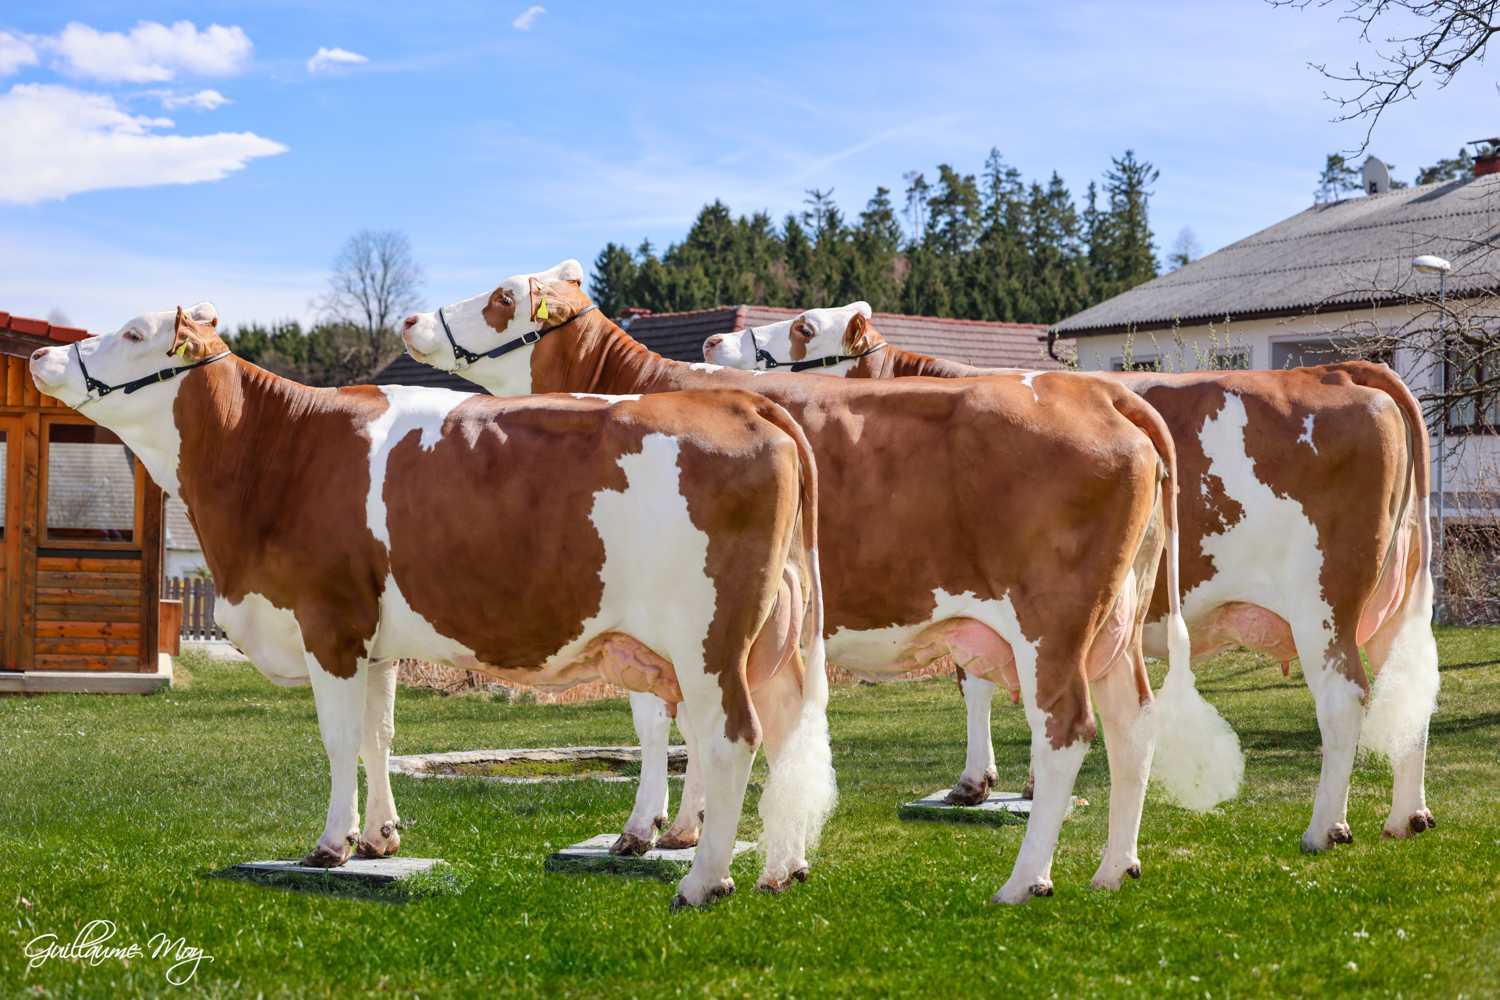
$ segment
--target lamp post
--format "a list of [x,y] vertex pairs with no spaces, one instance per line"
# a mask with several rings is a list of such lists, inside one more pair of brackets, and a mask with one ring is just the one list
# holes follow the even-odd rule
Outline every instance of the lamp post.
[[1444,471],[1446,463],[1446,428],[1448,421],[1448,344],[1446,334],[1445,288],[1447,275],[1452,266],[1448,260],[1434,255],[1421,255],[1412,260],[1412,269],[1420,273],[1437,274],[1439,282],[1439,304],[1440,312],[1438,333],[1440,368],[1440,401],[1438,421],[1438,448],[1436,482],[1437,502],[1436,555],[1434,618],[1439,624],[1444,620],[1445,567],[1444,520],[1445,516]]

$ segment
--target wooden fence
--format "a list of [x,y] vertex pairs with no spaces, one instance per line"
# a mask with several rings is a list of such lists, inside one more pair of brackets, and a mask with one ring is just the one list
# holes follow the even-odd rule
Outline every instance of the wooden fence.
[[201,577],[170,577],[165,579],[162,598],[182,601],[182,614],[181,637],[188,640],[204,640],[225,639],[225,633],[215,624],[214,613],[216,594],[213,580]]

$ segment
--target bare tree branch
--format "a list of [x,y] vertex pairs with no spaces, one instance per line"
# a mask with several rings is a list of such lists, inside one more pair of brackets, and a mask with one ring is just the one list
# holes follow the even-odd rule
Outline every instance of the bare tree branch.
[[344,245],[335,261],[327,292],[321,301],[322,310],[331,320],[361,329],[367,341],[369,375],[376,371],[383,360],[383,342],[391,335],[398,320],[416,307],[423,274],[413,255],[409,239],[403,233],[393,230],[375,231],[366,229],[354,234]]
[[[1325,93],[1325,97],[1339,106],[1334,122],[1365,120],[1367,124],[1363,141],[1354,154],[1365,152],[1381,115],[1391,106],[1413,98],[1426,78],[1435,80],[1439,89],[1446,87],[1467,63],[1483,63],[1490,40],[1500,32],[1500,0],[1337,0],[1345,8],[1339,19],[1357,25],[1360,39],[1376,47],[1376,61],[1372,67],[1356,61],[1347,72],[1330,71],[1326,64],[1308,64],[1330,80],[1349,85],[1342,95]],[[1336,0],[1267,0],[1272,6],[1300,8],[1332,6]],[[1393,33],[1379,37],[1377,24],[1398,24]]]

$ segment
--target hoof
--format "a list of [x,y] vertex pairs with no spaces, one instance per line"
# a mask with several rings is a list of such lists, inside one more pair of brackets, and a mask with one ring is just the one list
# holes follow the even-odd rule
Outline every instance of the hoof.
[[1123,868],[1116,868],[1108,872],[1103,865],[1091,881],[1091,887],[1096,890],[1109,891],[1118,891],[1122,886],[1126,877],[1138,880],[1141,874],[1140,862],[1134,862]]
[[394,856],[399,853],[400,839],[396,822],[387,822],[381,826],[379,833],[379,847],[374,841],[361,837],[357,842],[355,852],[357,856],[363,859],[377,859]]
[[1419,834],[1436,827],[1437,823],[1430,811],[1424,809],[1413,813],[1408,818],[1404,826],[1398,823],[1389,825],[1383,829],[1382,836],[1388,839],[1405,839]]
[[1302,840],[1302,847],[1305,853],[1321,853],[1339,844],[1353,844],[1353,835],[1347,823],[1340,822],[1333,825],[1320,838],[1310,833],[1304,833]]
[[952,805],[972,806],[981,804],[987,800],[989,792],[998,780],[997,772],[989,771],[977,782],[964,775],[944,799],[946,803]]
[[687,849],[696,847],[699,841],[699,831],[695,829],[691,830],[681,830],[674,828],[669,830],[658,839],[656,846],[660,849]]
[[709,890],[704,899],[698,903],[691,902],[684,893],[680,891],[675,895],[670,905],[670,911],[675,913],[685,909],[705,909],[718,899],[726,898],[735,892],[734,880],[727,878]]
[[993,904],[1018,905],[1026,902],[1035,897],[1049,897],[1053,895],[1053,887],[1050,880],[1042,880],[1030,885],[1014,888],[1008,884],[996,893],[989,901]]
[[1334,825],[1329,831],[1329,839],[1332,844],[1353,844],[1354,838],[1351,830],[1347,823],[1340,822]]
[[314,850],[302,859],[301,864],[306,867],[325,868],[335,868],[340,867],[347,863],[352,853],[355,838],[351,836],[340,848],[336,849],[320,842]]
[[779,879],[762,876],[756,887],[758,891],[773,894],[779,894],[787,890],[794,883],[806,883],[810,874],[807,865],[802,865],[783,878]]
[[1035,778],[1033,774],[1029,774],[1021,793],[1021,798],[1028,801],[1033,800],[1035,796]]
[[608,850],[610,854],[620,856],[639,856],[644,854],[653,847],[650,840],[642,838],[630,833],[626,832],[621,834]]

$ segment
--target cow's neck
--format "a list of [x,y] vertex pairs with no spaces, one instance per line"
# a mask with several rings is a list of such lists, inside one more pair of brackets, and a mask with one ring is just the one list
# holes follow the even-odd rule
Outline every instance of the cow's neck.
[[[594,312],[572,324],[572,328],[547,338],[533,350],[531,362],[531,392],[584,392],[608,394],[630,394],[669,391],[687,387],[697,374],[690,365],[667,359],[651,351],[601,314]],[[504,385],[496,386],[486,379],[485,386],[498,395],[508,394]]]
[[181,438],[173,414],[176,398],[186,380],[174,380],[146,388],[143,393],[150,393],[150,408],[141,413],[132,415],[125,419],[112,419],[109,411],[117,401],[113,399],[98,402],[86,415],[116,434],[142,463],[153,481],[169,495],[181,497],[178,469]]

